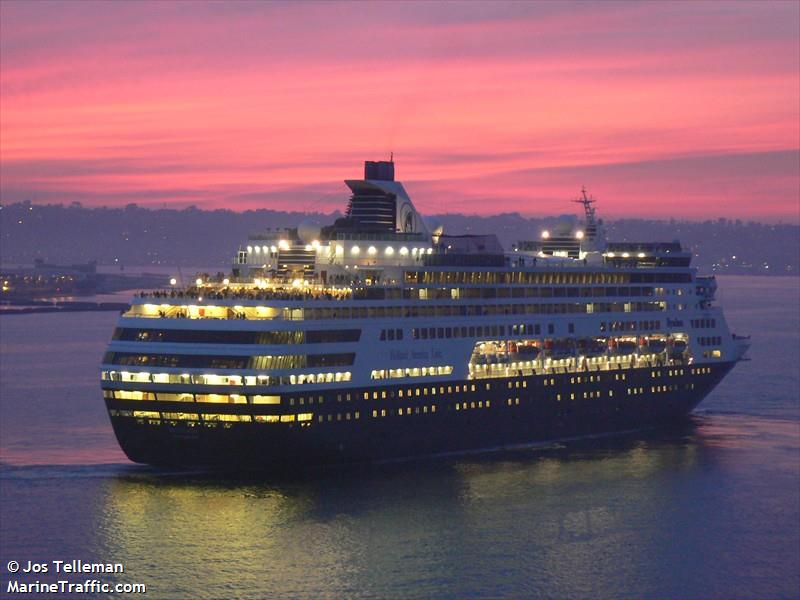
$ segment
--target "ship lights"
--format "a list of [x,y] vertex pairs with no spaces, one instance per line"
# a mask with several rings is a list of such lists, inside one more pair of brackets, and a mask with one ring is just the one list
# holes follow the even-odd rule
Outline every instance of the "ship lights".
[[276,253],[277,251],[277,247],[275,245],[271,245],[273,246],[270,246],[270,250],[272,253]]
[[[261,250],[260,246],[255,246],[253,249],[256,254],[260,254]],[[249,246],[248,249],[250,248]]]
[[313,240],[311,243],[312,248],[316,249],[314,250],[319,250],[320,248],[320,242],[317,240]]
[[252,253],[253,251],[253,247],[251,246],[247,246],[247,248],[246,248],[248,253]]
[[630,254],[626,252],[622,254],[622,257],[625,258],[629,258]]
[[177,282],[176,278],[171,278],[170,281],[170,285],[174,286],[175,284],[176,286]]
[[575,235],[576,239],[581,240],[584,238],[584,232],[580,230],[575,233]]
[[312,250],[312,246],[309,244],[308,243],[305,247],[305,251],[309,252],[310,251]]
[[284,239],[280,239],[278,245],[281,251],[282,250],[289,250],[289,244],[287,240]]
[[356,256],[360,253],[360,249],[358,245],[354,245],[351,249],[351,254],[355,256]]
[[544,230],[543,232],[542,230],[541,237],[544,239],[549,239],[550,235],[549,231],[548,230]]
[[638,258],[643,258],[645,257],[645,253],[644,252],[640,252],[639,254],[638,252]]
[[407,247],[401,247],[399,251],[400,255],[403,256],[407,256],[409,252]]
[[613,258],[615,257],[615,253],[613,252],[608,252],[607,255],[609,258]]
[[224,278],[226,279],[223,279],[223,285],[228,286],[230,284],[230,280],[228,278]]
[[199,277],[198,277],[195,282],[197,286],[201,286],[203,283],[203,279]]
[[377,251],[375,247],[370,245],[367,251],[369,255],[375,255]]
[[394,250],[392,246],[387,246],[385,250],[385,254],[388,256],[392,256],[394,254]]

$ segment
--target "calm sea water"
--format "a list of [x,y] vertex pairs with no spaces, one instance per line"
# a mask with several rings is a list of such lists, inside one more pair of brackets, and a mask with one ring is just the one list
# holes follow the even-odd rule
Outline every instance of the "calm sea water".
[[752,335],[751,361],[739,364],[682,429],[559,444],[507,453],[333,471],[273,481],[154,470],[128,463],[115,443],[99,393],[98,364],[117,317],[113,312],[5,316],[0,321],[0,597],[7,597],[7,581],[81,581],[96,575],[9,575],[7,561],[82,560],[124,563],[126,573],[100,576],[105,582],[145,582],[149,598],[342,598],[800,598],[800,279],[720,277],[720,297],[735,332]]

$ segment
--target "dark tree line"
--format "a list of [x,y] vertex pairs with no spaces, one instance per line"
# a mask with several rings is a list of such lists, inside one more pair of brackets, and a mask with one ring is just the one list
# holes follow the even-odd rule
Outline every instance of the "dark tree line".
[[[37,257],[50,262],[69,264],[96,260],[101,264],[150,265],[228,265],[238,246],[251,234],[277,228],[292,227],[309,218],[324,224],[330,223],[342,214],[310,214],[263,209],[246,211],[183,209],[147,209],[132,205],[121,208],[87,208],[75,203],[71,205],[38,205],[25,202],[0,206],[0,257],[4,264],[31,264]],[[625,219],[606,223],[609,240],[677,240],[696,254],[695,265],[722,273],[796,274],[800,271],[800,225],[770,224],[721,219],[700,222]],[[558,218],[527,218],[515,213],[488,216],[442,215],[435,217],[449,233],[495,233],[507,249],[518,240],[535,238],[543,229],[557,226]]]

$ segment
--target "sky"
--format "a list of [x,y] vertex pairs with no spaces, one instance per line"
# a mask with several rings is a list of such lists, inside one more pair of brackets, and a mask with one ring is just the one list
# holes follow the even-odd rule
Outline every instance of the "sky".
[[349,196],[341,180],[362,178],[364,160],[395,158],[397,174],[421,212],[438,213],[553,215],[574,211],[571,201],[585,184],[603,216],[701,219],[722,217],[800,223],[800,2],[375,2],[20,2],[1,0],[0,5],[0,201],[120,206],[124,205],[324,211],[343,209]]

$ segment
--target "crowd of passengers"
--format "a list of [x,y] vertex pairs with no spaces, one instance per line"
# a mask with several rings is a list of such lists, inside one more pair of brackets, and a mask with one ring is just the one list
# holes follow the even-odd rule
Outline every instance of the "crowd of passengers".
[[183,299],[192,300],[200,297],[210,300],[225,300],[229,299],[256,300],[306,300],[310,299],[331,300],[349,299],[352,294],[351,290],[323,290],[298,288],[280,289],[254,289],[250,290],[225,288],[220,290],[212,290],[192,287],[185,290],[159,291],[142,291],[137,295],[142,298],[167,299]]

